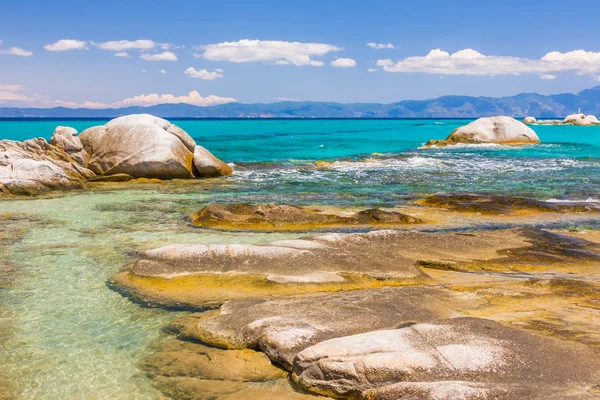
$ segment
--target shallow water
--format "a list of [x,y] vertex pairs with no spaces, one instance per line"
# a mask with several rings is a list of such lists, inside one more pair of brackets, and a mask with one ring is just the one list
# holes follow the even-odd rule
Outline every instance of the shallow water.
[[[9,265],[4,284],[0,282],[0,399],[4,391],[18,398],[30,399],[101,398],[144,399],[158,396],[137,366],[162,327],[177,314],[138,306],[106,287],[106,278],[134,260],[138,251],[173,243],[255,243],[299,236],[282,234],[220,233],[191,228],[185,218],[209,202],[267,202],[345,206],[395,206],[430,193],[463,191],[519,194],[554,201],[568,199],[593,202],[600,199],[600,127],[533,126],[544,144],[517,148],[501,146],[463,146],[451,149],[419,149],[429,138],[444,139],[453,129],[468,122],[459,120],[311,121],[184,121],[174,121],[223,160],[237,164],[233,177],[168,186],[154,185],[125,190],[94,190],[41,199],[0,201],[0,212],[20,213],[35,219],[18,222],[23,231],[17,242],[10,244],[0,241],[0,268]],[[0,121],[0,137],[21,140],[39,136],[50,138],[55,125],[71,125],[80,130],[104,121]],[[329,168],[315,168],[315,160],[337,161]]]

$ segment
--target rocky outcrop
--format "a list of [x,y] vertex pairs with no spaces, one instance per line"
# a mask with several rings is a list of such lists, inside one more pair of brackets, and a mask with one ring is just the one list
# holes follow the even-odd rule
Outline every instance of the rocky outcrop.
[[145,252],[129,271],[120,272],[112,278],[117,285],[139,299],[153,303],[202,307],[219,304],[228,299],[271,294],[287,294],[374,287],[384,285],[421,282],[426,277],[416,265],[423,263],[469,263],[475,260],[488,260],[500,257],[498,251],[529,246],[520,230],[498,230],[466,235],[459,233],[433,233],[383,230],[360,234],[341,234],[335,233],[306,237],[301,239],[276,241],[266,245],[222,244],[170,245]]
[[93,172],[80,165],[70,154],[65,151],[65,146],[50,144],[41,138],[28,140],[21,142],[5,140],[0,141],[0,193],[8,194],[27,195],[36,194],[57,189],[74,189],[84,187],[86,180],[95,176]]
[[232,167],[217,158],[205,148],[201,146],[195,146],[193,162],[194,168],[194,172],[196,176],[209,178],[214,177],[231,175],[233,171]]
[[89,159],[89,154],[86,152],[80,139],[77,135],[77,130],[70,127],[58,126],[55,130],[51,138],[50,143],[61,147],[82,166],[87,167]]
[[566,117],[563,121],[564,124],[583,126],[598,125],[600,123],[596,117],[592,115],[587,115],[579,113],[577,114],[573,114]]
[[385,288],[276,299],[253,299],[229,301],[223,305],[218,315],[198,320],[194,319],[179,332],[184,336],[227,349],[260,349],[266,353],[271,360],[291,370],[293,360],[296,354],[308,347],[328,339],[381,329],[391,329],[407,323],[424,322],[456,315],[455,310],[469,306],[473,307],[484,302],[475,295],[455,293],[446,290],[426,287],[391,287]]
[[506,116],[480,118],[464,126],[456,129],[444,140],[431,140],[423,147],[436,147],[452,145],[461,143],[468,144],[479,144],[486,143],[512,145],[523,145],[540,143],[538,136],[533,130],[521,122]]
[[593,399],[598,393],[597,383],[600,378],[600,354],[595,348],[543,337],[486,320],[471,318],[456,318],[390,330],[382,330],[324,341],[300,352],[293,361],[293,380],[307,390],[337,398],[388,399],[408,398],[429,399],[512,399],[516,398],[545,399]]
[[525,117],[523,121],[524,124],[535,124],[537,121],[535,117]]
[[237,204],[213,204],[205,207],[192,215],[192,225],[227,230],[249,229],[256,230],[287,230],[291,231],[298,230],[351,227],[393,226],[398,225],[420,223],[422,220],[394,211],[386,211],[378,209],[369,209],[354,213],[338,214],[328,213],[313,209],[286,205],[267,204],[263,205]]

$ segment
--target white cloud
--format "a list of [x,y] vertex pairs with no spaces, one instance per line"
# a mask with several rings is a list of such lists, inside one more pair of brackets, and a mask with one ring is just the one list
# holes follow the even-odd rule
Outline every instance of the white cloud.
[[322,56],[328,53],[341,50],[343,49],[333,45],[321,43],[310,43],[279,41],[271,41],[251,40],[245,39],[240,41],[211,44],[197,47],[205,52],[194,55],[202,58],[213,61],[228,61],[237,63],[254,62],[274,62],[279,65],[290,65],[303,66],[307,65],[314,66],[323,66],[323,62],[314,60],[310,57]]
[[8,49],[0,49],[0,54],[7,55],[26,56],[30,56],[34,54],[30,51],[25,50],[18,47],[12,47]]
[[145,53],[140,56],[140,58],[141,58],[148,61],[177,61],[177,57],[174,53],[167,51],[164,52],[155,54],[149,54]]
[[389,43],[385,44],[382,44],[370,42],[366,44],[368,45],[366,46],[376,49],[395,49],[395,47],[393,44]]
[[142,69],[141,72],[145,73],[148,71],[146,69]]
[[367,72],[377,72],[380,70],[376,68],[369,68],[368,67]]
[[390,66],[394,64],[394,62],[390,59],[379,59],[381,60],[377,60],[376,65],[379,66]]
[[115,53],[114,56],[119,57],[125,58],[129,58],[131,56],[126,52],[117,52],[119,53]]
[[0,84],[0,91],[8,91],[12,92],[19,91],[23,90],[23,87],[21,85],[13,84]]
[[45,45],[44,49],[55,52],[56,51],[81,50],[88,49],[87,42],[78,40],[70,39],[62,39],[54,43]]
[[15,84],[0,84],[0,102],[19,101],[27,101],[32,99],[21,93],[15,93],[22,91],[23,87],[19,85]]
[[295,98],[279,97],[274,97],[274,100],[279,101],[297,102],[300,102],[301,100]]
[[133,50],[131,49],[143,50],[147,50],[155,47],[157,45],[151,40],[137,40],[133,41],[123,40],[117,41],[111,41],[100,43],[94,43],[96,47],[105,50],[116,51]]
[[331,66],[336,67],[341,67],[345,68],[348,67],[353,67],[356,65],[356,61],[354,59],[348,58],[338,58],[330,63]]
[[509,75],[530,74],[549,75],[553,73],[566,71],[581,74],[594,74],[600,72],[600,52],[595,52],[579,50],[564,53],[556,52],[551,52],[539,59],[532,59],[509,56],[488,56],[472,49],[463,49],[452,54],[439,49],[433,49],[425,56],[419,56],[409,57],[394,63],[389,60],[378,60],[377,65],[383,66],[385,71],[392,72],[418,72],[445,75]]
[[539,78],[543,80],[552,80],[556,79],[556,76],[551,74],[544,74],[539,76]]
[[161,74],[167,74],[166,70],[162,69],[160,71]]
[[189,67],[183,72],[190,77],[204,80],[213,80],[218,79],[224,77],[222,69],[216,69],[212,71],[209,71],[205,69],[196,70],[192,67]]
[[191,91],[185,96],[175,96],[171,94],[157,94],[141,95],[125,99],[111,104],[115,107],[133,106],[131,105],[147,106],[168,103],[172,104],[177,103],[184,103],[201,106],[207,106],[227,103],[236,101],[236,99],[211,95],[203,98],[197,91]]

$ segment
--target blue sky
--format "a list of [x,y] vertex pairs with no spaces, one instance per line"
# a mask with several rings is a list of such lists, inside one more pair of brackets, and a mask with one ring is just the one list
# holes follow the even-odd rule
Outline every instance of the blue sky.
[[407,99],[424,99],[448,94],[498,96],[534,91],[546,94],[577,91],[600,83],[600,46],[597,16],[600,12],[600,1],[580,1],[575,4],[558,1],[275,1],[100,1],[17,1],[3,0],[0,16],[0,105],[65,106],[77,107],[85,104],[98,107],[183,101],[206,105],[235,100],[247,103],[276,101],[282,99],[347,102],[392,102]]

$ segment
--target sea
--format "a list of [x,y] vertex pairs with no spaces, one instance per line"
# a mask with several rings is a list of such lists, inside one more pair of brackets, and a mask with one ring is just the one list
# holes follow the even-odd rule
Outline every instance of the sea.
[[[177,313],[137,305],[110,288],[107,277],[134,262],[139,252],[172,243],[261,243],[299,236],[287,233],[218,232],[191,227],[187,217],[205,205],[216,202],[276,203],[346,207],[395,207],[435,193],[487,193],[531,197],[551,202],[572,201],[600,203],[600,127],[532,126],[542,141],[539,145],[515,147],[496,145],[460,145],[450,148],[421,148],[430,139],[443,139],[470,120],[446,119],[362,120],[268,120],[175,120],[171,120],[219,158],[235,166],[232,177],[202,180],[182,186],[160,185],[140,186],[123,184],[123,189],[68,192],[39,198],[17,198],[0,200],[0,214],[16,216],[13,222],[0,223],[0,398],[39,399],[154,399],[160,396],[138,365],[152,350],[152,344],[164,337],[162,329]],[[0,120],[0,139],[23,140],[39,137],[49,139],[57,125],[72,126],[79,131],[107,120]],[[331,163],[323,167],[315,166],[316,160]]]

